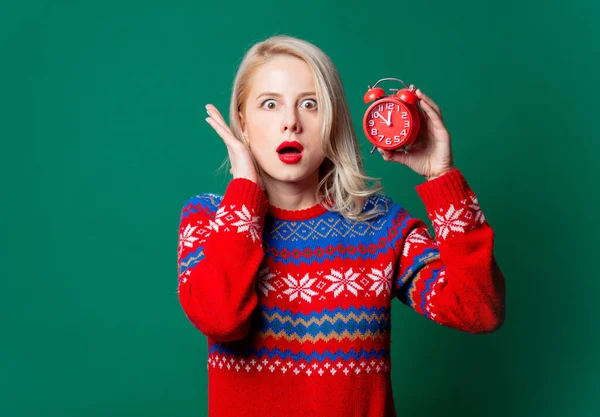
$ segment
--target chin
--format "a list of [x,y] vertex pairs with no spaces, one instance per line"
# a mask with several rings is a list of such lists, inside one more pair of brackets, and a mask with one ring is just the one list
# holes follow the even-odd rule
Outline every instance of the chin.
[[277,167],[265,170],[263,168],[263,174],[275,181],[286,182],[300,182],[310,178],[314,175],[318,175],[318,168],[311,170],[301,164],[297,164],[289,165],[282,163],[283,167]]
[[283,182],[300,182],[309,178],[311,175],[304,172],[297,172],[281,173],[281,172],[271,177],[273,180]]

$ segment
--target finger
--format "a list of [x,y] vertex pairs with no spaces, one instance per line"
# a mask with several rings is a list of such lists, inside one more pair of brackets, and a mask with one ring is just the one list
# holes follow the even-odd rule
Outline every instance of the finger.
[[229,130],[229,127],[213,112],[208,112],[208,109],[207,111],[211,120],[216,124],[220,126],[223,130]]
[[236,140],[228,129],[224,128],[221,124],[211,117],[207,117],[205,120],[208,122],[224,141],[227,146],[230,147],[234,146]]
[[205,106],[208,113],[214,122],[221,126],[224,131],[228,134],[231,141],[230,143],[240,142],[233,133],[231,129],[224,120],[222,116],[214,106],[209,104]]
[[227,124],[225,123],[217,109],[213,106],[209,104],[205,106],[208,114],[209,114],[211,120],[217,125],[221,127],[224,132],[226,132],[233,137],[231,130]]
[[419,89],[418,88],[415,92],[419,99],[428,103],[433,108],[440,113],[441,113],[441,111],[439,107],[435,101],[430,97],[424,93]]
[[231,166],[230,172],[233,176],[236,169],[236,158],[233,156],[235,152],[236,146],[240,145],[239,141],[234,137],[230,133],[230,129],[225,129],[219,124],[211,117],[207,117],[206,120],[217,133],[223,140],[227,148],[229,159]]
[[443,120],[441,114],[438,113],[435,108],[434,108],[427,102],[422,100],[421,105],[425,111],[425,113],[435,125]]
[[227,127],[227,123],[225,121],[223,117],[217,109],[213,105],[209,104],[207,106],[206,104],[206,109],[210,116],[212,117],[220,124],[224,127]]
[[424,101],[424,103],[429,104],[429,107],[433,108],[438,114],[441,119],[442,115],[440,107],[428,96],[419,89],[417,89],[416,92],[417,95],[421,101],[421,105]]
[[410,156],[401,151],[395,150],[386,150],[378,148],[378,150],[382,156],[384,160],[388,161],[389,162],[397,162],[403,164],[407,163],[409,157]]

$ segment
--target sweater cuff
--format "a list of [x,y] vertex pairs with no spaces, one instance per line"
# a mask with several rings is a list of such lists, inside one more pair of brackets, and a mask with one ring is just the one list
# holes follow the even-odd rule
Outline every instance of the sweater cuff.
[[439,208],[445,207],[470,197],[473,192],[462,173],[457,167],[450,171],[436,178],[417,185],[416,190],[426,207],[427,211],[434,211]]
[[225,205],[244,205],[262,219],[265,215],[269,206],[267,197],[265,192],[261,189],[257,183],[249,179],[240,177],[230,181],[224,194],[222,203]]

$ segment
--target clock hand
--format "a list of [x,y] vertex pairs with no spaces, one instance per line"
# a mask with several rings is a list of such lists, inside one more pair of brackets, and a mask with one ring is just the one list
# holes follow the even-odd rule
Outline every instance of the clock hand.
[[391,114],[391,110],[389,114],[388,112],[388,119],[383,118],[383,117],[379,112],[375,112],[384,122],[387,126],[390,126],[391,124],[391,118],[390,120]]
[[389,110],[388,113],[387,126],[391,126],[391,112],[393,111]]

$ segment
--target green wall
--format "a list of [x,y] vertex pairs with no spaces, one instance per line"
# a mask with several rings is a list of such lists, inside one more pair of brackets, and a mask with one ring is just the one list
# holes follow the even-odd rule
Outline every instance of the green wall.
[[205,121],[204,105],[210,101],[226,114],[230,89],[237,64],[250,44],[282,32],[312,41],[332,57],[342,75],[369,174],[381,178],[388,194],[416,215],[426,219],[424,207],[413,187],[422,179],[406,167],[385,162],[378,153],[373,154],[360,128],[365,88],[382,77],[398,77],[421,88],[439,104],[452,137],[456,165],[463,170],[495,232],[496,255],[507,281],[507,319],[500,331],[487,335],[469,335],[435,325],[396,301],[393,320],[393,387],[399,415],[415,417],[599,416],[598,381],[600,366],[597,299],[598,289],[598,188],[599,170],[598,105],[599,5],[591,1],[504,1],[500,3],[427,1],[421,2],[296,2],[296,6],[265,2],[131,1],[76,2],[58,1],[2,2],[0,17],[0,121],[2,196],[0,207],[2,340],[0,344],[0,416],[203,416],[206,409],[206,341],[186,319],[176,299],[176,254],[179,214],[186,199],[199,192],[223,193],[230,178],[227,172],[215,173],[227,154],[224,144]]

